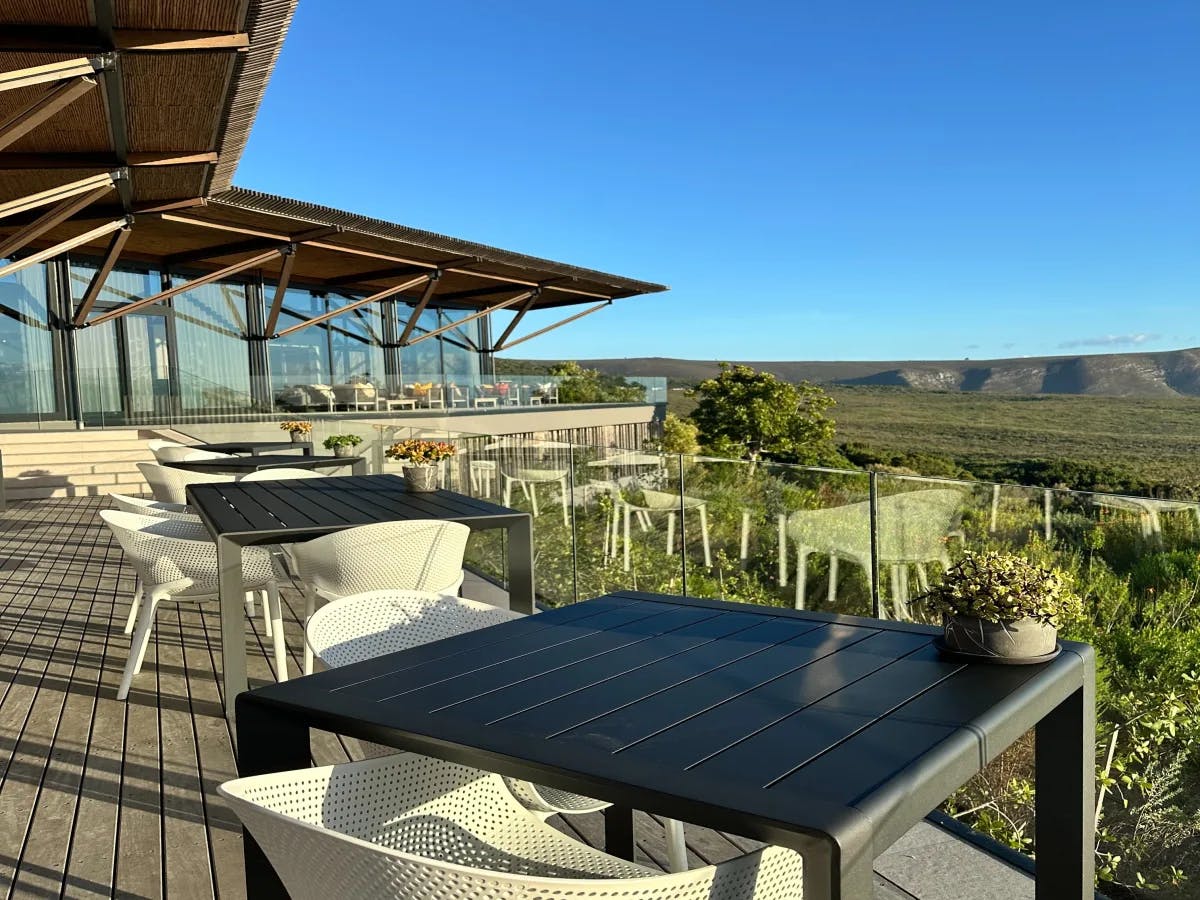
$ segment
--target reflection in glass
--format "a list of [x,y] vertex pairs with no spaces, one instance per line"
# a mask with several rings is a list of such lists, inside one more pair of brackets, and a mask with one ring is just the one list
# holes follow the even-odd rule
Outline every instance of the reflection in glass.
[[[333,402],[332,381],[329,359],[328,332],[324,325],[314,325],[285,336],[270,340],[267,344],[272,393],[279,408],[283,410],[331,410]],[[286,292],[283,308],[276,327],[278,333],[325,312],[325,300],[305,290],[291,288]],[[274,297],[273,286],[267,286],[266,296]]]
[[[174,298],[181,400],[185,411],[226,410],[251,407],[248,346],[244,338],[248,331],[246,323],[246,285],[218,282],[188,290]],[[131,357],[131,366],[136,372],[137,366]],[[177,285],[186,279],[175,279]]]
[[54,386],[55,380],[51,335],[48,325],[46,270],[44,264],[36,264],[0,279],[0,400],[0,415],[44,414],[54,412],[56,407]]

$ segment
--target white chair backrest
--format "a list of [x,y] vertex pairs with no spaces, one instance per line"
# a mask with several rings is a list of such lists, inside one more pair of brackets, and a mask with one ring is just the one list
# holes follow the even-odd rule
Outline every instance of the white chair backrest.
[[168,503],[187,504],[185,489],[188,484],[232,482],[236,479],[233,475],[210,473],[192,472],[151,463],[139,462],[137,466],[150,487],[155,500]]
[[518,618],[520,614],[475,601],[423,591],[380,590],[345,597],[331,602],[316,611],[306,626],[306,640],[316,656],[330,667],[342,666]]
[[470,528],[460,523],[431,520],[413,520],[374,524],[352,528],[292,546],[292,553],[298,576],[327,597],[338,597],[384,589],[439,591],[448,590],[459,581]]
[[259,844],[294,900],[363,899],[383,896],[445,900],[464,898],[563,900],[633,900],[640,897],[685,900],[796,900],[804,895],[802,860],[794,851],[770,846],[716,865],[673,874],[661,874],[595,850],[534,819],[522,809],[497,775],[405,752],[336,766],[254,776],[224,783],[217,789]]
[[199,517],[187,506],[182,504],[164,503],[139,497],[135,497],[117,494],[109,494],[109,498],[120,510],[141,515],[172,519],[179,519],[199,521]]
[[305,479],[330,477],[323,473],[305,469],[287,467],[261,470],[248,473],[240,477],[239,481],[260,481]]
[[884,562],[922,562],[948,559],[946,539],[957,527],[967,496],[961,491],[949,488],[919,490],[882,497],[878,500],[879,559]]
[[[216,584],[215,547],[203,525],[182,520],[140,515],[123,511],[103,510],[98,514],[115,536],[126,555],[127,560],[148,587],[183,582],[195,575],[197,568],[212,569],[211,582]],[[186,589],[188,584],[180,584],[180,590]]]
[[202,450],[185,446],[176,446],[174,447],[164,447],[154,451],[157,462],[163,463],[209,459],[231,458],[231,454]]

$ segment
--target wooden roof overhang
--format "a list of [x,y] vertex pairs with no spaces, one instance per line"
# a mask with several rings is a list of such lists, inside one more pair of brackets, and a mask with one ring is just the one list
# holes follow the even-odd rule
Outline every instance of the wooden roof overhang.
[[[287,199],[234,188],[186,208],[143,212],[126,218],[111,197],[96,201],[64,222],[50,222],[29,245],[47,248],[34,254],[55,255],[65,249],[79,255],[101,257],[110,268],[116,257],[196,275],[190,286],[253,271],[274,282],[365,296],[357,304],[342,306],[337,315],[369,302],[392,298],[412,304],[410,323],[426,308],[450,308],[481,316],[508,308],[517,315],[489,350],[501,350],[550,329],[512,339],[516,325],[529,311],[587,304],[589,309],[569,315],[563,325],[618,299],[665,290],[664,286],[528,256]],[[123,315],[186,289],[180,288],[95,316],[90,315],[99,282],[78,302],[75,322],[80,327]],[[0,203],[0,249],[37,226],[39,210],[22,209],[5,218],[5,207]],[[276,288],[268,318],[268,335],[273,336],[284,293]],[[435,336],[441,331],[417,333],[406,327],[399,343],[406,346]],[[0,275],[31,258],[25,258],[0,269]],[[325,321],[320,317],[304,323],[304,327]]]
[[[0,276],[66,252],[102,259],[98,272],[76,305],[73,322],[78,328],[115,318],[188,289],[184,286],[92,316],[93,304],[118,258],[197,273],[189,287],[252,271],[278,283],[265,329],[269,339],[363,305],[387,299],[406,301],[414,307],[398,343],[413,344],[491,312],[510,309],[515,316],[489,350],[501,350],[600,309],[616,299],[665,290],[663,286],[519,254],[286,198],[232,187],[229,183],[297,0],[194,0],[188,3],[153,0],[9,0],[0,7],[0,259],[20,256],[0,268]],[[285,287],[290,283],[360,295],[362,299],[276,335]],[[528,311],[591,304],[557,323],[517,339],[512,333]],[[452,308],[468,313],[453,326],[416,334],[414,324],[425,308]]]

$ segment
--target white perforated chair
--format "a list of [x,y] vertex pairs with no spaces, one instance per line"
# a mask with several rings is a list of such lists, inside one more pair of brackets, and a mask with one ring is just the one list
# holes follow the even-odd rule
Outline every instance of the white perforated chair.
[[[339,667],[519,618],[523,615],[476,601],[427,592],[381,590],[354,595],[335,600],[313,614],[305,630],[306,648],[328,667]],[[544,819],[556,814],[574,814],[595,812],[608,807],[608,803],[575,793],[556,789],[513,778],[504,778],[507,788],[531,812]],[[686,850],[682,823],[667,820],[668,854],[672,871],[683,871],[686,867]],[[370,744],[365,748],[374,755],[392,753],[391,748]]]
[[375,900],[382,897],[403,900],[747,900],[797,900],[803,896],[803,863],[797,852],[771,846],[718,865],[665,875],[598,851],[559,832],[524,809],[505,788],[499,776],[418,755],[402,753],[376,759],[244,778],[222,784],[218,789],[265,853],[293,900]]
[[[464,578],[462,564],[470,528],[460,523],[432,520],[411,520],[373,524],[348,529],[306,542],[291,545],[288,561],[301,585],[305,599],[305,624],[313,614],[318,599],[329,600],[375,590],[415,590],[456,596]],[[304,673],[312,672],[312,654],[306,644],[304,658]]]
[[158,463],[163,464],[174,462],[213,459],[221,459],[232,458],[232,454],[203,450],[188,446],[177,446],[173,447],[167,446],[153,452]]
[[156,461],[163,462],[163,459],[159,456],[160,452],[166,448],[171,448],[186,447],[187,445],[174,441],[162,439],[154,439],[147,442],[147,447],[155,457]]
[[[191,511],[191,507],[182,504],[164,503],[137,497],[115,494],[109,494],[109,499],[122,511],[136,514],[190,522],[198,526],[202,525],[199,517]],[[137,612],[143,591],[138,577],[124,633],[131,634],[135,625]],[[269,612],[269,608],[264,594],[263,601],[263,617],[266,637],[272,637],[272,627]],[[247,614],[251,617],[255,617],[254,592],[247,592],[245,606]],[[202,529],[199,533],[202,539],[209,539],[208,532]]]
[[[117,695],[118,699],[126,699],[134,675],[140,672],[148,644],[157,606],[164,601],[186,601],[217,600],[219,588],[219,572],[215,545],[202,525],[182,520],[138,515],[122,511],[102,510],[99,514],[116,538],[139,579],[142,597],[135,596],[134,605],[140,605],[129,657]],[[242,560],[242,579],[245,590],[266,590],[267,604],[273,624],[274,652],[278,680],[286,680],[287,672],[280,604],[274,570],[269,553],[261,548],[244,548]]]
[[238,479],[245,482],[279,480],[292,480],[331,477],[326,474],[307,469],[285,467],[253,471],[242,476]]
[[143,498],[117,494],[108,494],[109,499],[120,509],[127,512],[164,518],[174,518],[197,521],[198,517],[187,504],[167,503]]
[[186,504],[186,486],[190,484],[211,483],[230,483],[236,479],[233,475],[214,473],[194,472],[151,463],[139,462],[137,467],[150,487],[154,500],[162,502],[180,504]]

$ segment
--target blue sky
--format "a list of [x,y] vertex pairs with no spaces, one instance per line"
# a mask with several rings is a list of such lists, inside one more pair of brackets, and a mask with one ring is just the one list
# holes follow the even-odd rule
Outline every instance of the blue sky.
[[399,3],[302,0],[235,183],[536,255],[671,285],[670,293],[628,300],[518,348],[527,357],[662,356],[755,359],[975,358],[1200,346],[1200,5],[1193,0],[979,3],[878,0],[815,2],[635,2],[631,0]]

